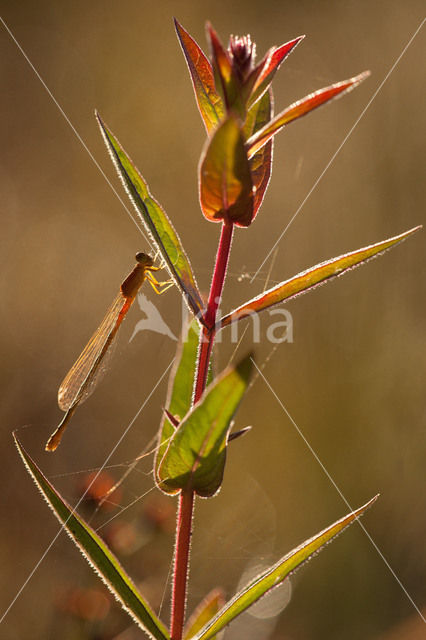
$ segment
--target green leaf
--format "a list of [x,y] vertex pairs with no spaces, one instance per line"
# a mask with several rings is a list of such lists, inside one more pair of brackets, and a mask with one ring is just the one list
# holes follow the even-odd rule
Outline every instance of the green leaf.
[[215,131],[213,136],[209,139],[200,164],[200,202],[203,213],[208,220],[213,221],[223,220],[234,223],[240,226],[249,226],[253,217],[253,188],[250,167],[245,147],[243,134],[237,121],[233,116],[229,116]]
[[227,438],[232,419],[247,387],[252,367],[251,355],[246,357],[234,368],[227,369],[208,387],[199,401],[182,420],[172,437],[158,469],[159,486],[165,493],[174,494],[183,489],[191,489],[201,496],[210,497],[216,493],[222,482],[226,457]]
[[[273,138],[268,143],[261,148],[249,161],[250,168],[254,191],[253,220],[261,204],[271,176],[272,166],[272,160]],[[272,92],[270,88],[250,109],[247,116],[243,131],[246,138],[250,137],[265,125],[271,119],[272,107]]]
[[332,85],[317,91],[292,104],[279,114],[273,118],[270,122],[247,141],[248,158],[250,158],[260,149],[277,133],[287,124],[305,115],[325,103],[352,90],[370,75],[370,71],[366,71],[352,78]]
[[200,314],[204,305],[195,280],[190,263],[177,234],[166,214],[159,204],[152,196],[145,181],[114,135],[103,122],[98,113],[96,115],[103,137],[119,176],[136,210],[155,245],[158,249],[173,280],[180,290],[190,309],[195,315]]
[[214,589],[208,594],[198,606],[190,617],[185,627],[184,634],[184,640],[189,640],[206,625],[225,603],[224,596],[221,589]]
[[66,531],[88,561],[124,608],[138,625],[142,629],[152,638],[159,640],[170,640],[167,630],[141,595],[134,584],[104,542],[88,524],[74,511],[53,487],[32,459],[25,451],[16,436],[14,435],[15,443],[27,469],[50,507]]
[[282,582],[293,572],[325,546],[332,539],[366,511],[376,500],[378,496],[376,496],[358,510],[352,512],[311,538],[282,558],[277,563],[257,577],[231,599],[205,627],[194,636],[192,640],[209,640],[266,593]]
[[243,128],[243,134],[245,139],[248,139],[258,131],[266,124],[270,121],[272,112],[272,106],[273,100],[272,91],[271,89],[263,95],[248,111],[246,117]]
[[176,19],[174,19],[175,27],[188,67],[200,113],[202,117],[208,133],[212,132],[224,115],[224,106],[221,98],[216,91],[212,67],[210,62],[199,46],[195,41]]
[[321,284],[334,278],[340,276],[358,266],[364,264],[371,259],[380,255],[423,227],[418,226],[399,235],[327,261],[308,269],[270,289],[237,308],[219,321],[218,327],[221,328],[250,315],[256,313],[287,300],[292,299],[315,288]]
[[[173,368],[170,377],[166,407],[169,413],[177,417],[179,423],[191,408],[192,400],[197,358],[201,328],[199,323],[195,317],[185,331],[183,331],[178,346]],[[158,474],[158,466],[162,459],[171,437],[175,431],[175,427],[164,413],[160,429],[160,433],[159,446],[157,452],[155,464],[155,473]],[[209,369],[209,373],[208,384],[211,379],[211,369]]]

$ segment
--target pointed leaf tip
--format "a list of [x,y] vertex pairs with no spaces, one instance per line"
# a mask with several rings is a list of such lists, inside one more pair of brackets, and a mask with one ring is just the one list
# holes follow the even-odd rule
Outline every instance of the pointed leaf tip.
[[334,84],[319,90],[306,96],[300,100],[292,104],[275,117],[247,141],[247,145],[249,160],[260,149],[277,133],[286,125],[305,115],[316,108],[346,94],[354,89],[370,75],[370,71],[364,71],[363,73],[343,81]]
[[212,132],[222,118],[224,112],[224,108],[222,100],[220,96],[216,91],[213,70],[210,62],[202,50],[197,43],[178,21],[174,18],[175,30],[185,58],[191,78],[195,95],[199,110],[208,133]]
[[249,432],[252,428],[252,426],[248,426],[235,432],[229,434],[228,438],[228,442],[234,441],[235,440]]
[[22,446],[16,434],[13,433],[15,444],[28,472],[62,526],[82,553],[85,558],[138,626],[146,632],[149,637],[158,640],[170,640],[167,630],[138,590],[117,559],[97,533],[90,527],[62,497],[44,475],[36,464]]
[[284,579],[315,555],[340,533],[363,514],[378,499],[377,495],[363,506],[345,516],[303,543],[282,558],[274,565],[255,578],[232,598],[191,640],[212,640],[215,635],[269,591],[285,580]]
[[418,226],[396,236],[318,264],[275,286],[240,306],[229,314],[222,318],[218,324],[218,328],[222,328],[232,323],[280,303],[290,300],[302,294],[314,289],[320,285],[344,274],[374,258],[379,256],[406,239],[423,227]]
[[204,306],[191,266],[180,239],[166,213],[152,195],[146,182],[128,155],[112,132],[103,121],[98,112],[96,112],[96,117],[103,138],[119,177],[140,219],[164,261],[166,267],[192,313],[200,316]]
[[225,603],[224,595],[222,589],[216,588],[209,593],[197,607],[188,620],[185,626],[184,633],[184,640],[190,640],[219,610]]
[[212,66],[216,90],[221,97],[228,113],[231,109],[238,113],[240,117],[244,118],[244,106],[242,102],[241,88],[241,84],[233,66],[231,57],[228,51],[223,45],[211,23],[207,22],[206,27],[207,37],[210,44],[211,52]]
[[251,92],[248,102],[249,107],[253,105],[264,93],[270,85],[276,72],[281,65],[294,50],[297,46],[306,36],[302,35],[278,47],[273,47],[268,51],[263,59],[255,68],[252,72],[248,81],[249,84],[252,85]]

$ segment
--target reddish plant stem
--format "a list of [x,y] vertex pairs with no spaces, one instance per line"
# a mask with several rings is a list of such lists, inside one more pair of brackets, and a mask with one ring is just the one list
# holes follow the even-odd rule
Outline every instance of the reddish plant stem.
[[214,341],[215,331],[203,327],[201,332],[197,368],[197,374],[194,392],[194,404],[199,400],[206,386],[209,362]]
[[[208,368],[215,335],[215,327],[217,311],[220,303],[226,274],[233,233],[233,223],[223,222],[207,307],[204,317],[204,324],[200,336],[200,345],[196,370],[196,378],[193,403],[195,404],[200,398],[206,386]],[[194,501],[194,492],[189,489],[180,493],[178,512],[172,597],[171,632],[171,640],[181,640],[182,636],[185,613],[187,582],[189,566],[190,547]]]
[[204,316],[204,320],[207,327],[211,329],[214,328],[217,310],[220,303],[229,257],[232,239],[234,224],[230,222],[223,221],[221,235],[217,252],[215,265],[206,312]]
[[207,307],[204,317],[204,325],[200,337],[200,343],[197,367],[197,372],[194,393],[194,404],[199,400],[205,388],[207,377],[210,358],[215,336],[215,327],[217,311],[220,304],[226,273],[232,240],[233,230],[234,226],[232,222],[224,222],[222,227],[210,291]]
[[186,600],[186,590],[189,566],[190,545],[192,532],[192,524],[194,493],[190,488],[189,490],[181,492],[179,499],[179,506],[177,522],[175,554],[174,565],[174,575],[172,605],[171,618],[171,640],[181,640],[183,631],[184,619]]

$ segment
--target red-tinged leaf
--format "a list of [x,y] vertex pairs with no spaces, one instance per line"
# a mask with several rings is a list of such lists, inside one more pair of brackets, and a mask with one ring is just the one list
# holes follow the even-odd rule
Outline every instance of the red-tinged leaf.
[[175,18],[174,22],[177,35],[180,43],[187,63],[200,113],[202,117],[208,133],[212,132],[222,118],[224,113],[224,109],[223,102],[216,90],[212,67],[210,62],[194,39],[189,34]]
[[378,496],[374,496],[368,503],[337,521],[316,535],[306,541],[282,558],[274,565],[255,578],[241,590],[194,636],[191,640],[211,640],[223,629],[264,595],[283,582],[291,574],[326,546],[333,539],[357,519],[377,500]]
[[216,88],[223,93],[226,99],[226,88],[232,80],[232,64],[228,54],[221,42],[217,34],[210,23],[207,23],[206,27],[207,31],[207,35],[211,45],[211,49],[213,64],[213,73],[219,73],[218,77],[214,76],[215,80],[219,80],[220,87]]
[[179,424],[179,418],[170,413],[167,409],[164,409],[164,413],[167,418],[174,427],[177,428]]
[[[267,53],[263,59],[256,67],[251,74],[254,80],[248,104],[249,106],[255,103],[269,87],[276,72],[281,64],[302,40],[306,37],[302,35],[286,43],[279,47],[272,47]],[[253,81],[250,76],[248,80],[248,85]]]
[[245,147],[243,134],[237,121],[233,116],[229,116],[216,130],[208,142],[200,163],[200,202],[203,213],[208,220],[213,221],[224,220],[245,227],[250,225],[253,217],[253,187],[250,167]]
[[222,319],[217,326],[221,328],[250,315],[259,312],[272,306],[294,298],[315,288],[323,283],[341,275],[366,262],[371,259],[380,255],[423,227],[419,226],[386,240],[335,258],[317,265],[270,289],[236,309]]
[[204,304],[193,273],[192,268],[181,241],[167,215],[160,205],[152,196],[146,182],[118,140],[101,119],[97,112],[96,117],[105,143],[122,182],[141,220],[164,261],[171,277],[180,290],[189,308],[196,316],[201,314]]
[[222,608],[225,603],[224,595],[221,589],[218,588],[211,591],[197,607],[190,617],[185,626],[184,633],[184,640],[189,640],[216,615],[220,608]]
[[[253,220],[261,204],[271,176],[272,166],[273,139],[272,139],[264,146],[251,158],[249,162],[254,190],[254,203]],[[272,113],[272,91],[270,88],[251,108],[248,113],[244,127],[244,136],[248,138],[270,121]]]
[[264,196],[270,180],[272,168],[273,144],[273,140],[270,140],[261,150],[259,153],[254,155],[250,161],[250,166],[252,174],[252,178],[255,189],[254,196],[254,204],[253,219],[254,219],[263,201]]
[[213,71],[216,89],[224,101],[228,111],[232,108],[238,112],[242,117],[244,110],[241,101],[241,87],[233,68],[232,63],[227,51],[226,51],[212,26],[208,22],[207,27],[207,35],[211,45]]
[[292,104],[279,114],[272,119],[268,124],[255,134],[247,141],[248,154],[250,159],[265,143],[286,125],[295,120],[305,115],[311,111],[339,96],[341,96],[355,88],[371,74],[368,70],[352,78],[332,85],[317,91]]

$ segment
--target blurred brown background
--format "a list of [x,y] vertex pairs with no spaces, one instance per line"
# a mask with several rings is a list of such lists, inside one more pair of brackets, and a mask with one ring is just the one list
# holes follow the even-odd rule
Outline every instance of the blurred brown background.
[[[210,19],[225,42],[230,33],[252,33],[260,58],[268,47],[304,33],[308,36],[278,72],[274,84],[276,110],[318,88],[371,68],[372,77],[353,93],[293,125],[277,136],[272,183],[254,226],[236,234],[223,308],[228,309],[261,291],[270,261],[253,284],[239,275],[256,270],[424,18],[424,2],[418,1],[220,1],[26,2],[2,1],[0,14],[124,201],[124,196],[92,116],[96,107],[130,154],[173,221],[191,258],[201,289],[209,286],[219,227],[204,220],[198,208],[196,170],[205,136],[171,20],[174,14],[205,49],[204,22]],[[58,453],[44,454],[44,441],[61,417],[56,402],[57,386],[111,302],[124,275],[132,268],[135,251],[150,249],[4,27],[1,25],[1,290],[2,389],[1,418],[1,613],[7,608],[59,529],[28,476],[12,443],[12,429],[20,428],[21,441],[70,501],[76,502],[85,470],[99,468],[172,359],[176,343],[161,334],[145,332],[128,341],[142,313],[136,304],[121,332],[111,368],[94,396],[78,411]],[[380,491],[381,497],[362,522],[424,616],[426,603],[425,408],[425,231],[380,259],[288,305],[294,324],[294,343],[280,345],[265,367],[265,376],[350,504],[355,508]],[[424,181],[424,77],[425,35],[423,27],[280,242],[271,277],[277,282],[325,259],[389,237],[423,222]],[[231,596],[251,555],[258,562],[271,562],[349,510],[266,385],[258,379],[237,416],[237,425],[253,424],[253,431],[231,448],[222,492],[215,500],[198,502],[188,605],[193,608],[208,589],[220,583]],[[355,525],[292,579],[293,599],[278,620],[249,634],[232,627],[225,637],[283,640],[424,638],[424,622],[359,526]],[[75,590],[98,588],[98,583],[69,540],[61,534],[1,624],[1,638],[121,638],[137,638],[116,606],[107,604],[98,615],[82,614],[74,608]],[[158,608],[172,557],[174,507],[152,492],[117,519],[131,538],[122,562]],[[166,392],[166,381],[157,388],[112,459],[117,464],[133,459],[156,432]],[[173,332],[181,330],[181,304],[176,289],[159,298],[145,290]],[[149,459],[122,485],[122,506],[152,488]],[[235,348],[224,333],[217,360],[223,368]],[[257,362],[263,363],[273,347],[265,340],[255,347]],[[238,352],[243,354],[252,343],[249,330]],[[98,524],[114,515],[114,510],[97,517]],[[263,339],[271,320],[262,318]],[[109,470],[118,479],[123,468]],[[168,596],[162,614],[168,619]]]

